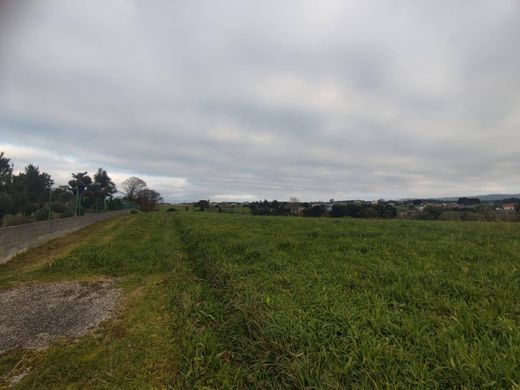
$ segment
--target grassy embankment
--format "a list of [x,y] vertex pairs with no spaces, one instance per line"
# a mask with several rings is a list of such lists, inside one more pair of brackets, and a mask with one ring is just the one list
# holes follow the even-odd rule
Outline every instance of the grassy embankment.
[[120,318],[74,344],[63,343],[44,353],[24,353],[19,351],[0,357],[0,374],[30,366],[33,370],[21,383],[21,387],[59,387],[65,385],[98,387],[255,388],[333,388],[356,387],[435,388],[516,387],[520,381],[520,225],[504,224],[348,220],[260,217],[211,213],[178,212],[129,216],[112,223],[111,236],[99,243],[93,227],[82,244],[50,261],[24,261],[22,256],[7,269],[0,269],[0,288],[18,280],[49,280],[115,276],[128,293]]
[[67,340],[57,343],[47,351],[37,352],[14,351],[0,356],[0,379],[5,381],[29,367],[31,372],[19,383],[18,388],[153,388],[160,388],[168,385],[179,370],[176,365],[180,358],[173,335],[174,326],[169,305],[169,276],[175,274],[179,265],[177,236],[165,214],[154,213],[123,217],[90,226],[70,236],[56,240],[16,258],[6,266],[0,267],[0,288],[5,288],[29,281],[81,280],[112,276],[124,290],[125,296],[116,320],[107,323],[99,329],[73,343]]

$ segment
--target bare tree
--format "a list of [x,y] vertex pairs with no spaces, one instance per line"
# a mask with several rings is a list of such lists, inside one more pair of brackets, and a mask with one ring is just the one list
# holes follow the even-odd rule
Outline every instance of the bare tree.
[[146,188],[138,192],[137,195],[136,201],[140,208],[144,211],[151,211],[155,209],[157,204],[162,201],[162,197],[157,191],[150,189]]
[[137,200],[139,193],[147,188],[146,182],[141,179],[137,177],[131,177],[123,181],[121,185],[122,191],[124,193],[127,200]]

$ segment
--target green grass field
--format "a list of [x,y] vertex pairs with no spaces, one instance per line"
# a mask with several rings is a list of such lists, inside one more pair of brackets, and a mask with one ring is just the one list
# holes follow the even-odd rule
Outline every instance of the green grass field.
[[[520,384],[520,224],[494,223],[467,223],[263,217],[189,211],[174,213],[163,212],[128,216],[88,229],[83,242],[42,262],[29,253],[0,269],[0,289],[34,279],[43,281],[91,278],[103,275],[115,277],[126,291],[125,306],[119,318],[73,344],[64,342],[43,353],[17,351],[0,356],[0,377],[31,366],[31,372],[19,383],[19,388],[110,387],[141,388],[333,388],[518,388]],[[106,235],[96,235],[96,229],[105,229]]]

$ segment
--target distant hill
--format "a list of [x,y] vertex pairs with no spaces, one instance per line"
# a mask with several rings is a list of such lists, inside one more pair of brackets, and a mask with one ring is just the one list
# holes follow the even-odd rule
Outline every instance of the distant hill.
[[486,194],[488,195],[465,196],[455,197],[433,198],[411,198],[401,199],[401,201],[407,201],[415,199],[421,199],[439,201],[443,201],[448,202],[457,201],[460,197],[474,198],[478,198],[484,202],[489,202],[500,201],[505,199],[514,198],[520,198],[520,194]]

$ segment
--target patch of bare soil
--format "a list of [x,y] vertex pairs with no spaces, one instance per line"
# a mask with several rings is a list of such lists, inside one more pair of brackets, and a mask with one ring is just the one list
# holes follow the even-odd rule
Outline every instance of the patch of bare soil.
[[114,282],[108,279],[93,281],[86,281],[47,283],[32,283],[16,288],[0,291],[0,354],[18,347],[34,350],[46,349],[51,341],[63,337],[78,337],[84,334],[112,316],[121,297],[121,291],[114,286]]

